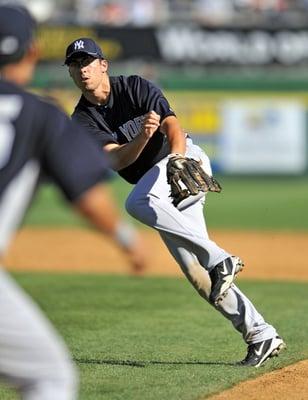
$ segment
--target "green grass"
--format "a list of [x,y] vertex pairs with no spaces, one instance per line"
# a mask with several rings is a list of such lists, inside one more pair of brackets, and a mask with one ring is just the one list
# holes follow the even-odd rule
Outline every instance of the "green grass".
[[[224,190],[220,194],[210,193],[205,211],[209,228],[244,229],[308,230],[307,204],[308,198],[308,177],[294,178],[257,178],[247,177],[237,178],[224,176],[219,178]],[[44,185],[38,194],[26,218],[25,223],[31,225],[49,225],[53,226],[66,225],[83,225],[83,220],[70,210],[67,205],[63,203],[63,198],[55,188],[49,185]],[[117,202],[124,215],[125,212],[123,207],[126,198],[132,186],[119,179],[115,179],[111,185]]]
[[[122,276],[17,273],[15,278],[37,301],[65,339],[79,368],[81,379],[80,400],[114,400],[118,399],[133,400],[193,400],[222,390],[242,381],[308,357],[308,306],[308,283],[276,283],[238,281],[240,288],[248,295],[268,321],[275,325],[288,344],[289,349],[260,369],[237,367],[231,364],[245,356],[246,347],[239,334],[216,312],[197,295],[186,280],[178,278],[138,278]],[[11,391],[0,386],[0,400],[12,400],[16,398]]]
[[[173,278],[136,278],[123,276],[69,275],[22,273],[14,276],[38,302],[66,340],[80,371],[81,379],[81,389],[80,400],[165,400],[195,400],[220,391],[245,380],[308,357],[308,320],[306,316],[308,305],[308,283],[268,282],[240,282],[240,286],[270,323],[275,325],[288,344],[288,350],[260,370],[236,367],[231,363],[244,357],[246,348],[239,334],[217,313],[197,295],[185,280]],[[221,194],[209,193],[206,211],[208,228],[245,229],[308,230],[307,206],[308,192],[307,178],[251,178],[218,177],[224,189]],[[25,219],[25,224],[33,226],[84,226],[84,221],[65,204],[61,195],[53,186],[43,185]],[[121,210],[131,186],[116,178],[111,185]],[[0,400],[13,400],[17,398],[10,389],[0,387]]]
[[217,228],[247,229],[272,230],[270,229],[283,230],[308,230],[308,222],[307,211],[305,211],[308,200],[308,177],[270,178],[238,178],[222,177],[220,180],[224,189],[220,194],[210,193],[208,197],[208,208],[206,208],[207,220],[209,226]]

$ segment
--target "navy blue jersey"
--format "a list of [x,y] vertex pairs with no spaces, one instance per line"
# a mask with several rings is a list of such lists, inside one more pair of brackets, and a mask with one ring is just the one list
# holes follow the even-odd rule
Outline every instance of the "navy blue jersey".
[[[168,116],[175,115],[166,99],[159,88],[158,88],[150,82],[138,76],[118,76],[116,77],[110,77],[110,96],[107,103],[102,106],[95,105],[86,100],[84,96],[81,97],[73,113],[72,118],[87,129],[90,134],[96,139],[101,147],[109,143],[126,144],[139,134],[143,116],[150,111],[154,111],[161,116],[161,122]],[[150,168],[167,155],[170,151],[169,145],[165,135],[158,130],[149,141],[136,161],[127,167],[117,172],[130,183],[136,183]]]
[[41,170],[49,175],[62,190],[68,200],[75,201],[88,189],[103,179],[109,174],[107,162],[102,152],[97,147],[96,143],[75,124],[61,111],[53,105],[43,101],[37,97],[9,83],[0,80],[0,237],[0,252],[4,249],[9,237],[22,217],[35,189]]

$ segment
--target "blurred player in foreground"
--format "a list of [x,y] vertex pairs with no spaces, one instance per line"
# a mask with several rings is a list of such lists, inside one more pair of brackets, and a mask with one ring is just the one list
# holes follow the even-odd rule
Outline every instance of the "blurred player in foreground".
[[[36,188],[41,171],[49,175],[59,187],[74,207],[100,230],[114,238],[128,254],[137,268],[143,265],[142,253],[134,231],[123,223],[113,205],[114,201],[101,182],[109,176],[107,159],[88,136],[63,113],[58,108],[19,88],[31,80],[38,57],[38,51],[34,37],[35,29],[35,22],[27,11],[20,7],[0,6],[0,262],[3,257],[11,238],[20,222]],[[65,345],[54,329],[38,308],[4,270],[0,268],[0,376],[4,378],[20,392],[24,400],[71,400],[77,397],[77,375]]]
[[65,64],[68,65],[70,75],[82,94],[73,114],[73,119],[86,128],[91,136],[97,139],[99,147],[113,156],[113,168],[127,181],[135,185],[128,197],[126,203],[127,211],[135,218],[158,231],[162,239],[188,279],[203,298],[208,301],[240,332],[248,347],[247,355],[240,365],[260,367],[269,357],[277,355],[284,346],[284,342],[278,335],[275,328],[267,323],[248,299],[232,282],[242,267],[242,261],[220,247],[209,238],[203,213],[206,187],[213,191],[221,191],[218,182],[213,178],[209,159],[199,146],[194,145],[190,137],[184,133],[175,115],[163,93],[155,85],[139,76],[109,76],[107,62],[100,47],[91,38],[78,38],[66,48]]

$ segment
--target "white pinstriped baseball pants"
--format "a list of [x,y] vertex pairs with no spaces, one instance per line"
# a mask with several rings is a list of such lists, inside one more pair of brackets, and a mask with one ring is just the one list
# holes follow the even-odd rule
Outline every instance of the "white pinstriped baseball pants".
[[65,345],[50,323],[31,299],[12,279],[4,270],[0,268],[0,376],[19,391],[23,400],[73,400],[77,398],[77,375]]
[[[166,179],[166,164],[169,159],[165,158],[158,163],[141,178],[127,198],[126,207],[129,214],[143,223],[157,230],[171,253],[180,266],[185,275],[201,296],[208,301],[211,288],[211,283],[208,272],[220,262],[229,257],[230,253],[221,248],[209,238],[203,212],[205,197],[196,198],[192,196],[189,198],[190,202],[185,204],[186,208],[179,210],[173,206],[169,196],[170,188]],[[225,298],[216,309],[224,315],[242,335],[246,343],[256,343],[273,337],[277,335],[275,328],[265,322],[254,306],[244,294],[233,284]],[[187,139],[187,149],[186,156],[202,160],[205,171],[210,174],[212,173],[209,159],[200,147],[193,144],[191,139]]]

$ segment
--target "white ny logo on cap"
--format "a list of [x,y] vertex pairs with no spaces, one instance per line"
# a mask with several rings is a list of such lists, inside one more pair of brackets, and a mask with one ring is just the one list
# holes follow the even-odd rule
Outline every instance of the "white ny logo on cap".
[[84,42],[81,40],[77,41],[76,40],[74,44],[74,48],[75,50],[79,49],[83,49],[84,47]]

